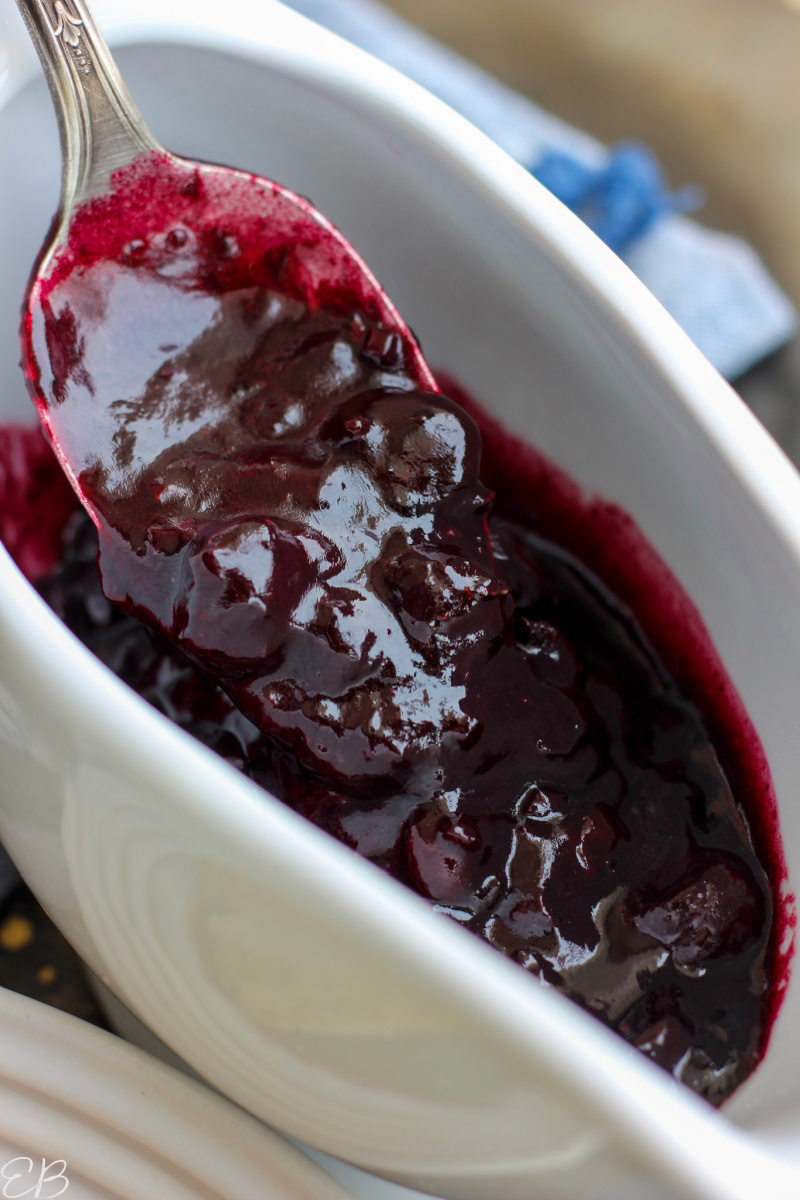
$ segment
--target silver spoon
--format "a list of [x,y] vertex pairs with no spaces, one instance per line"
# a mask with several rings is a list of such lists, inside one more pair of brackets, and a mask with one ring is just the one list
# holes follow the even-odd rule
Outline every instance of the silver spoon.
[[[93,510],[77,481],[95,447],[77,437],[69,406],[59,404],[52,391],[53,364],[48,362],[51,352],[43,336],[37,340],[35,328],[42,300],[54,271],[65,272],[71,233],[79,216],[85,228],[87,212],[94,201],[103,200],[104,221],[114,212],[116,182],[139,163],[158,158],[163,175],[184,186],[197,179],[213,188],[228,231],[234,230],[245,207],[252,222],[254,206],[263,201],[263,215],[271,229],[282,228],[288,244],[295,229],[298,238],[312,231],[316,242],[316,283],[335,296],[338,289],[358,288],[365,308],[402,339],[407,371],[424,390],[439,391],[417,343],[371,272],[342,235],[305,200],[279,185],[238,170],[186,160],[166,151],[153,136],[137,109],[84,0],[16,0],[40,59],[51,91],[60,130],[63,169],[59,210],[31,281],[23,318],[23,364],[41,419],[81,501],[99,525],[102,515]],[[163,203],[163,198],[140,193],[130,218],[145,219],[147,206]],[[122,226],[127,214],[120,209],[113,218]],[[131,208],[130,188],[123,201]]]

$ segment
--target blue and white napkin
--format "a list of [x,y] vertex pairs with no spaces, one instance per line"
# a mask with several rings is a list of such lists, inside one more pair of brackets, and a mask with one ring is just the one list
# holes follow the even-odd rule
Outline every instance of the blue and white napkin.
[[410,77],[461,113],[528,169],[585,220],[613,248],[650,289],[721,373],[732,380],[795,334],[798,322],[793,306],[770,276],[754,251],[740,239],[706,229],[682,215],[702,202],[695,188],[670,194],[656,160],[645,147],[629,143],[610,149],[543,110],[373,0],[286,0],[290,7],[363,48]]

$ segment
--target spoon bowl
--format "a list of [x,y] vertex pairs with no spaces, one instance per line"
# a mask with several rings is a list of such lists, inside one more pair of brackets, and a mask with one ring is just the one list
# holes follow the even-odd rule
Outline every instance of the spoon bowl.
[[[60,207],[31,279],[23,312],[22,336],[23,364],[34,403],[55,450],[80,499],[100,528],[109,516],[79,481],[97,458],[113,452],[113,439],[125,436],[124,416],[101,411],[107,395],[96,397],[82,361],[85,337],[70,284],[94,269],[99,296],[111,266],[122,276],[109,312],[100,314],[105,342],[92,376],[107,381],[120,357],[128,353],[140,369],[149,370],[160,345],[177,339],[176,350],[196,333],[196,320],[184,328],[159,298],[176,279],[213,294],[250,287],[275,288],[306,304],[340,313],[357,310],[400,339],[408,373],[421,388],[439,391],[414,339],[372,273],[347,241],[307,200],[269,180],[231,168],[190,161],[165,151],[151,134],[134,103],[84,0],[17,0],[44,69],[55,105],[62,146],[62,182]],[[158,312],[158,330],[148,315]]]

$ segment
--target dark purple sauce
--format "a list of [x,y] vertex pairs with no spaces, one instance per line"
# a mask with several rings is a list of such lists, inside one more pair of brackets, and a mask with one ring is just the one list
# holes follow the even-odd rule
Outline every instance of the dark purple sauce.
[[[559,987],[708,1099],[718,1103],[752,1070],[763,1050],[781,982],[775,895],[783,872],[777,836],[756,813],[773,812],[769,779],[755,737],[690,604],[660,563],[662,592],[653,600],[655,556],[629,522],[627,547],[602,509],[603,555],[575,557],[592,519],[576,488],[473,408],[485,437],[463,406],[441,394],[393,314],[361,299],[356,285],[326,292],[308,277],[319,243],[297,258],[295,228],[269,244],[258,220],[226,232],[202,176],[136,222],[142,171],[119,183],[126,239],[105,200],[79,213],[68,248],[34,298],[24,337],[41,369],[28,378],[46,423],[58,440],[95,522],[78,514],[67,525],[61,566],[37,581],[42,593],[75,633],[133,688],[291,806],[411,887],[551,986]],[[625,601],[633,598],[651,633],[654,614],[672,604],[703,654],[704,671],[676,682]],[[705,687],[723,688],[711,709]]]

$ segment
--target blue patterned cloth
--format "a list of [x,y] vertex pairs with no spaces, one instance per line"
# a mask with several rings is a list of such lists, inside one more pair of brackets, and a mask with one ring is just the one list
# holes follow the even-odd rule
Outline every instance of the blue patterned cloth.
[[620,143],[611,150],[605,162],[593,167],[571,154],[554,150],[545,152],[529,169],[536,178],[585,222],[611,249],[620,254],[633,242],[644,234],[664,215],[691,211],[702,205],[703,197],[699,189],[687,187],[676,193],[670,192],[658,160],[646,147],[638,143]]
[[614,249],[651,290],[717,368],[731,380],[790,339],[796,331],[796,311],[750,247],[739,239],[706,229],[683,215],[700,205],[703,196],[693,187],[670,193],[658,162],[646,147],[627,142],[610,149],[543,110],[372,0],[287,0],[290,6],[406,74],[460,112],[527,168]]

